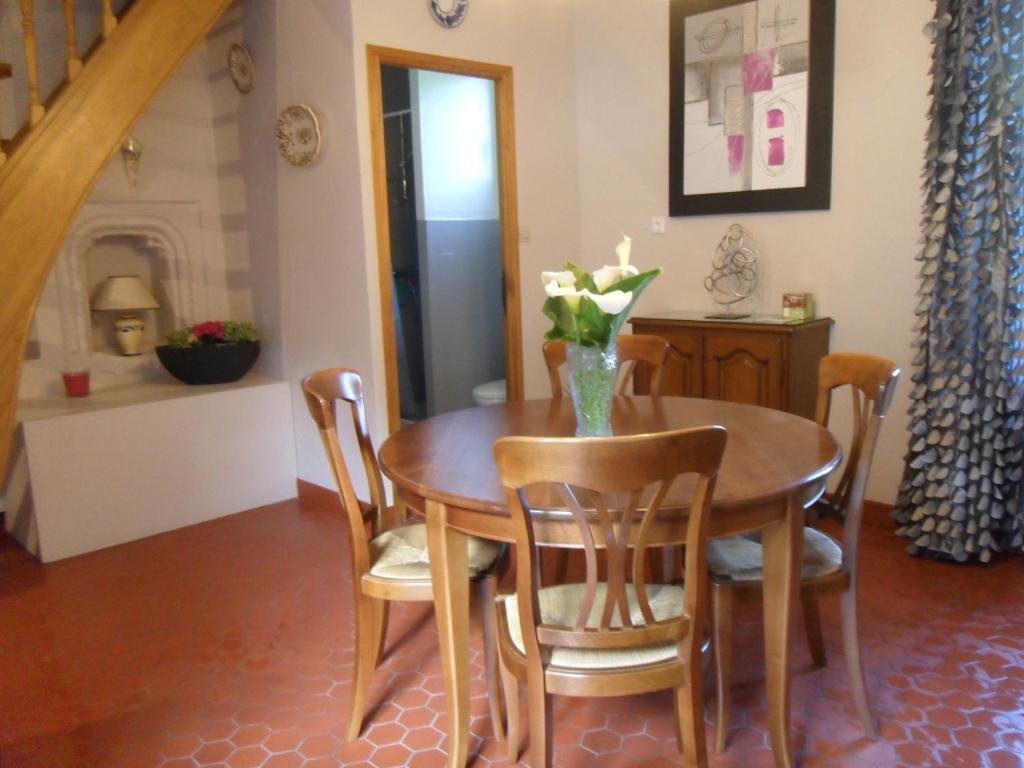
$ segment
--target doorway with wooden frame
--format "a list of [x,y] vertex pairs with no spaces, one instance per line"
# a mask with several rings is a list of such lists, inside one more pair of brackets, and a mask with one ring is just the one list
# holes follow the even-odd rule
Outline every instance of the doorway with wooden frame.
[[393,432],[403,423],[492,399],[497,387],[509,401],[523,399],[523,385],[512,69],[505,66],[367,45],[367,67],[377,242],[389,427]]

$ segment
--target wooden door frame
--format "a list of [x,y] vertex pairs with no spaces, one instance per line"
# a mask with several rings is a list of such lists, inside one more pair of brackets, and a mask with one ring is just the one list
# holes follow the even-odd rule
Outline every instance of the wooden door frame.
[[367,45],[367,71],[377,250],[389,431],[394,433],[400,425],[397,353],[393,311],[392,268],[384,137],[381,73],[381,65],[420,69],[490,79],[495,83],[495,115],[496,119],[500,238],[504,295],[505,365],[508,400],[523,400],[522,336],[520,291],[513,79],[512,67],[377,46]]

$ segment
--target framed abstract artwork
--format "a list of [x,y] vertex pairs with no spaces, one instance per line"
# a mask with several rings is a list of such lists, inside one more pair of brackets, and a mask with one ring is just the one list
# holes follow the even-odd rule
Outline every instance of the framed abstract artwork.
[[826,209],[830,208],[835,20],[835,0],[670,0],[670,136],[669,209],[672,216],[765,211]]

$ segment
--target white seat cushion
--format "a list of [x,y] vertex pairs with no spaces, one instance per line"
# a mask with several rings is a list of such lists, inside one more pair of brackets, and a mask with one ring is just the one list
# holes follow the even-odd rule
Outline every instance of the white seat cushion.
[[[678,644],[672,642],[655,645],[624,649],[578,649],[552,646],[551,665],[564,668],[593,669],[640,666],[665,661],[676,657]],[[538,593],[541,609],[542,621],[547,624],[572,627],[575,623],[581,601],[586,589],[586,584],[568,584],[542,588]],[[683,611],[683,588],[675,585],[647,584],[646,589],[652,612],[658,621],[681,616]],[[511,641],[520,652],[525,654],[516,595],[512,594],[503,599]],[[599,626],[605,598],[606,584],[599,582],[593,608],[587,626],[594,628]],[[630,606],[631,622],[642,625],[643,619],[634,587],[627,583],[627,598]],[[622,626],[616,611],[612,626]]]
[[[711,573],[716,576],[728,577],[735,581],[763,581],[763,552],[761,543],[740,537],[730,538],[711,540],[708,545],[708,562]],[[838,543],[824,532],[805,526],[802,571],[802,578],[811,578],[838,571],[842,561],[842,552]]]
[[[369,542],[371,562],[370,574],[382,578],[402,580],[427,580],[431,579],[427,542],[426,524],[413,524],[392,529],[381,534]],[[468,558],[470,575],[475,576],[491,567],[500,552],[500,543],[470,536],[468,540]]]

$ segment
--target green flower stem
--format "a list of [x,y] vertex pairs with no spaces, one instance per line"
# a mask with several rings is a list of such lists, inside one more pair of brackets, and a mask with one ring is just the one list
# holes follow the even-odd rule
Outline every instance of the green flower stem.
[[569,343],[567,347],[567,359],[569,368],[570,386],[577,421],[576,436],[611,436],[611,404],[617,376],[617,349],[613,338],[605,349]]

